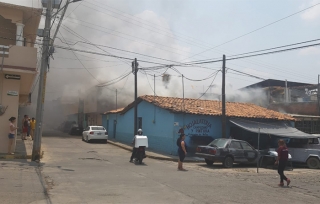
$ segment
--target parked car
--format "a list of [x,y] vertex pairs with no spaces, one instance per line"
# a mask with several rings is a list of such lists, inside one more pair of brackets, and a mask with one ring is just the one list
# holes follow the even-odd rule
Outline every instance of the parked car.
[[317,137],[309,137],[311,138],[295,139],[291,138],[287,139],[287,144],[289,151],[293,158],[292,157],[292,162],[296,163],[300,163],[307,164],[308,167],[312,169],[319,169],[320,167],[320,139]]
[[249,143],[241,140],[229,139],[225,139],[221,138],[214,140],[206,146],[198,146],[196,150],[196,155],[201,158],[204,158],[207,165],[213,165],[214,162],[222,162],[224,167],[228,168],[232,167],[234,163],[245,164],[251,164],[256,163],[259,158],[258,151],[252,147]]
[[58,129],[63,132],[65,133],[69,133],[72,128],[73,127],[77,126],[77,123],[74,121],[66,121],[64,122],[60,125]]
[[71,135],[74,135],[81,136],[83,131],[83,128],[82,128],[77,125],[73,125],[69,131],[70,136]]
[[108,134],[106,130],[103,126],[89,126],[83,131],[82,136],[82,140],[88,142],[90,142],[92,140],[104,140],[106,143],[108,139]]

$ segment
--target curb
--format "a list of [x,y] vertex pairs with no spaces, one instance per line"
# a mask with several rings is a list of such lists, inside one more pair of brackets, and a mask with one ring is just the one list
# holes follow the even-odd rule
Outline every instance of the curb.
[[[162,157],[150,155],[149,156],[146,150],[146,157],[149,158],[155,159],[159,160],[168,161],[178,162],[178,159],[167,157]],[[126,150],[131,152],[132,151],[132,147],[129,147],[131,148],[125,146],[121,144],[116,143],[112,141],[108,140],[108,143],[118,147]],[[198,163],[203,161],[193,160],[185,160],[184,163]]]
[[[23,155],[19,154],[11,155],[3,154],[5,155],[0,155],[0,160],[7,160],[22,159],[32,159],[32,155]],[[44,153],[44,151],[42,151],[41,158],[42,160]]]

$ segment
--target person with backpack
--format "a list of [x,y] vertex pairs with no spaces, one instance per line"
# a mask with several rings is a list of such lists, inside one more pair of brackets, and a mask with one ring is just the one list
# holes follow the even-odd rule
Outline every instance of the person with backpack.
[[291,180],[284,175],[284,171],[287,164],[288,158],[288,148],[287,148],[284,140],[280,139],[278,142],[278,145],[279,147],[277,151],[278,152],[278,156],[275,163],[277,165],[278,163],[278,173],[280,176],[280,182],[278,185],[278,186],[283,187],[284,185],[284,179],[287,183],[287,185],[288,187],[291,181]]
[[187,147],[185,141],[185,135],[183,132],[177,140],[178,152],[179,157],[178,164],[178,170],[182,171],[186,171],[183,167],[183,162],[187,153]]
[[28,130],[28,115],[24,115],[24,117],[22,121],[22,138],[20,139],[25,140],[26,140],[26,138]]

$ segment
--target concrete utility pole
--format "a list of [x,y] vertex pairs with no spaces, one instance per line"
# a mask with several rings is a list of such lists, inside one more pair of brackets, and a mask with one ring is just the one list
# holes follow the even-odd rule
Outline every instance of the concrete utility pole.
[[318,114],[320,117],[320,75],[318,75],[318,83],[317,94],[318,108]]
[[225,68],[226,60],[225,55],[223,55],[223,59],[222,74],[222,138],[226,138],[226,109],[225,92],[225,78],[226,66]]
[[51,23],[52,0],[48,0],[47,2],[46,17],[45,26],[43,34],[44,35],[42,56],[40,72],[39,79],[39,86],[37,102],[36,117],[37,124],[36,125],[34,141],[33,146],[32,157],[32,161],[40,160],[41,152],[41,142],[43,122],[44,98],[45,100],[45,89],[47,73],[47,70],[49,55],[50,31]]
[[133,72],[135,76],[135,80],[134,81],[135,85],[134,90],[135,88],[134,99],[134,135],[136,135],[137,131],[137,81],[138,65],[137,58],[135,58],[135,59],[132,63],[132,72]]

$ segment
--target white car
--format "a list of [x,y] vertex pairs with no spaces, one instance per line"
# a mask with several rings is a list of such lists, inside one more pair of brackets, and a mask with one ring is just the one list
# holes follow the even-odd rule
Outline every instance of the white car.
[[106,130],[103,126],[88,126],[83,132],[82,136],[82,140],[88,142],[90,142],[92,140],[104,140],[106,143],[108,139],[108,134]]

